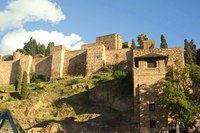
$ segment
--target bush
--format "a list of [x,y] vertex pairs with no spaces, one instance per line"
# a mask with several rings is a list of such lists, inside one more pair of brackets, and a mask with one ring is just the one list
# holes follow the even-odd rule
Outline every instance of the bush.
[[49,78],[48,78],[43,75],[39,75],[36,73],[32,73],[31,76],[30,82],[32,83],[35,82],[33,83],[45,82],[49,81]]
[[115,79],[119,78],[123,78],[127,76],[128,72],[127,70],[123,69],[118,69],[114,71],[112,75]]

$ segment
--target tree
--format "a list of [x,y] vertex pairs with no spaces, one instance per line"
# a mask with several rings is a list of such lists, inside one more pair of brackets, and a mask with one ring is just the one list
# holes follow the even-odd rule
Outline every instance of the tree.
[[136,49],[137,48],[135,43],[134,39],[132,39],[131,48],[132,49]]
[[141,35],[138,35],[137,40],[139,45],[142,46],[143,46],[143,41],[148,40],[148,39],[147,35],[143,34],[139,34]]
[[197,49],[196,54],[196,61],[197,65],[200,65],[200,49]]
[[50,50],[53,46],[54,48],[54,42],[50,42],[47,47],[45,54],[45,55],[49,56],[47,55],[50,55]]
[[26,71],[24,71],[23,76],[22,84],[21,93],[21,97],[22,99],[26,99],[27,98],[28,90],[28,85],[27,87],[28,81],[28,76]]
[[45,55],[46,49],[44,44],[40,44],[40,42],[37,46],[37,54],[41,54]]
[[[160,100],[162,105],[167,108],[171,117],[176,120],[176,124],[179,125],[179,123],[183,123],[185,125],[194,126],[197,131],[195,124],[196,123],[195,118],[199,115],[200,111],[200,103],[198,99],[197,98],[198,94],[194,93],[194,87],[191,81],[192,81],[195,76],[196,76],[196,78],[200,79],[200,75],[199,73],[194,76],[194,72],[198,68],[193,68],[193,71],[191,66],[187,65],[186,66],[181,68],[178,64],[179,64],[179,62],[175,62],[175,68],[171,67],[171,71],[173,71],[173,78],[169,76],[163,84],[162,88],[162,92],[159,97]],[[177,133],[178,131],[179,127],[177,125]],[[200,67],[199,69],[198,67],[199,71],[200,73]]]
[[168,48],[168,44],[167,43],[164,35],[162,33],[161,37],[161,41],[160,48]]
[[193,40],[192,39],[189,43],[187,39],[185,39],[184,42],[184,46],[185,54],[184,52],[185,62],[186,64],[190,64],[193,65],[191,64],[196,64],[196,45],[195,45]]
[[29,42],[25,43],[24,42],[24,47],[23,48],[25,52],[25,54],[29,55],[33,55],[37,54],[37,43],[35,39],[31,38],[30,38]]
[[15,86],[16,90],[17,91],[21,89],[22,79],[22,69],[20,65],[18,68],[17,75],[16,88]]

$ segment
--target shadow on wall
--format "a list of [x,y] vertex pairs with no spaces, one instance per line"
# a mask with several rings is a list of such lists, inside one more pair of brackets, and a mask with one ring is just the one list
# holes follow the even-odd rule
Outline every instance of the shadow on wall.
[[[67,75],[73,76],[77,76],[81,75],[85,76],[86,72],[86,52],[82,53],[81,54],[74,57],[69,60],[69,65],[67,69]],[[66,71],[65,69],[64,71]]]
[[44,75],[46,77],[50,77],[51,71],[52,60],[52,56],[50,56],[48,57],[36,64],[35,68],[35,72],[39,75]]
[[10,83],[8,84],[12,84],[16,83],[17,73],[19,66],[19,60],[12,63],[12,68],[10,78]]
[[[166,129],[168,126],[168,120],[167,113],[160,103],[159,100],[158,96],[159,96],[161,89],[162,80],[161,80],[150,86],[146,86],[145,84],[139,86],[139,91],[138,89],[139,95],[139,99],[138,97],[139,102],[140,118],[140,127],[146,127],[151,129],[152,130],[166,130]],[[155,125],[150,125],[152,124],[150,123],[154,124],[153,121],[155,121]]]

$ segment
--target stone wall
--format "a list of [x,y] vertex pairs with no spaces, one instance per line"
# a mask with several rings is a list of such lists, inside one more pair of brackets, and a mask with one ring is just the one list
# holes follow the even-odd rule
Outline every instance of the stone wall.
[[28,75],[28,83],[30,80],[30,75],[29,77],[30,73],[32,64],[33,57],[30,55],[26,55],[22,57],[19,61],[20,65],[22,69],[22,72],[26,71]]
[[17,74],[18,67],[19,65],[19,61],[7,61],[3,62],[0,62],[0,85],[8,85],[14,83],[15,83]]
[[81,75],[85,76],[86,66],[86,50],[80,50],[76,51],[67,51],[65,54],[64,63],[63,74],[64,76],[71,75],[71,76],[73,75],[74,76]]
[[64,64],[65,52],[68,50],[64,47],[66,46],[61,45],[60,46],[56,46],[51,49],[50,53],[52,57],[51,73],[50,79],[51,77],[51,79],[58,78],[62,78],[63,76],[63,72]]
[[132,50],[131,52],[130,48],[126,48],[122,49],[112,50],[107,50],[105,53],[105,58],[106,56],[105,63],[107,65],[118,65],[124,68],[129,68],[127,69],[132,70]]
[[[150,120],[156,120],[156,128],[159,129],[162,127],[167,127],[167,117],[166,112],[164,112],[160,105],[157,98],[158,90],[160,86],[160,81],[165,78],[166,74],[167,74],[166,67],[169,65],[173,65],[175,60],[180,60],[182,65],[184,65],[184,55],[183,48],[174,48],[170,49],[151,49],[147,50],[141,49],[133,50],[133,58],[134,78],[133,76],[134,82],[134,105],[135,111],[134,111],[136,119],[140,127],[141,131],[142,132],[151,130],[150,125]],[[152,60],[156,61],[156,66],[152,68],[148,67],[147,66],[147,62],[148,60]],[[152,101],[155,105],[156,110],[152,112],[153,111],[149,111],[149,105]],[[151,56],[149,57],[146,56]]]
[[87,76],[92,74],[96,72],[105,65],[105,59],[106,61],[105,57],[106,59],[105,54],[105,46],[101,44],[96,44],[92,46],[87,48],[86,63],[86,74]]
[[115,34],[111,34],[109,35],[101,36],[96,38],[96,43],[98,43],[103,44],[106,48],[106,50],[108,50],[121,49],[122,47],[122,39],[121,35]]
[[44,75],[46,77],[50,77],[51,71],[51,66],[52,56],[47,56],[49,57],[39,57],[33,58],[33,61],[32,66],[33,72],[35,72],[40,75]]

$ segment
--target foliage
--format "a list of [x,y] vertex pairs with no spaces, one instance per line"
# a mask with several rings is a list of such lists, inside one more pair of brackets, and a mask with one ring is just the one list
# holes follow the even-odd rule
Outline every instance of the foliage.
[[127,70],[123,69],[117,69],[113,72],[112,77],[114,77],[115,79],[119,78],[123,78],[126,77],[128,73]]
[[142,46],[143,46],[143,41],[148,40],[148,39],[147,35],[143,34],[139,34],[141,35],[138,35],[137,40],[139,45]]
[[50,80],[43,75],[40,75],[34,72],[32,74],[31,72],[31,77],[30,81],[31,83],[35,82],[36,83],[49,81]]
[[50,48],[54,46],[54,42],[50,42],[47,47],[47,49],[44,44],[37,43],[37,41],[35,39],[31,38],[30,39],[28,42],[24,43],[24,45],[23,49],[19,49],[15,50],[18,51],[27,55],[35,55],[37,54],[48,55],[46,56],[50,55]]
[[24,43],[24,45],[23,49],[25,52],[25,54],[29,55],[27,54],[32,55],[38,54],[37,53],[37,43],[35,39],[31,38],[30,39],[27,43]]
[[195,104],[195,103],[190,97],[187,93],[185,93],[178,88],[176,83],[171,82],[167,82],[164,84],[163,95],[159,98],[161,99],[161,103],[169,110],[170,114],[170,116],[180,122],[182,122],[185,124],[190,125],[194,122],[195,118],[198,114],[198,105]]
[[197,65],[200,65],[200,49],[197,49],[196,54],[196,61]]
[[196,45],[195,45],[193,40],[192,39],[189,43],[187,39],[185,39],[184,42],[184,46],[185,54],[184,52],[185,62],[186,64],[190,64],[193,65],[191,64],[196,64]]
[[26,71],[24,71],[23,75],[22,84],[21,93],[21,97],[22,99],[26,99],[27,98],[28,90],[28,76]]
[[191,66],[190,71],[190,77],[193,82],[193,84],[194,84],[200,87],[200,67],[195,65],[193,66]]
[[167,43],[164,35],[162,33],[161,37],[161,41],[160,48],[168,48],[168,44]]
[[200,79],[200,68],[194,67],[187,65],[183,67],[180,66],[178,61],[175,62],[175,67],[171,67],[171,71],[173,71],[173,77],[170,78],[168,77],[162,86],[162,92],[159,96],[159,98],[162,104],[169,110],[170,116],[176,120],[177,121],[185,124],[186,125],[191,125],[196,126],[194,125],[195,121],[195,118],[199,115],[200,111],[200,103],[197,98],[199,94],[194,93],[194,87],[191,81],[194,80],[194,82],[197,82],[193,79]]
[[40,44],[40,42],[37,46],[37,54],[40,54],[45,55],[45,53],[46,49],[44,44]]
[[132,38],[131,49],[136,49],[137,48],[134,40]]
[[50,50],[53,46],[54,48],[54,42],[49,42],[46,50],[45,53],[46,56],[50,55]]
[[22,69],[20,65],[19,65],[17,73],[17,78],[16,85],[15,89],[16,87],[16,91],[20,90],[21,89],[22,79]]

